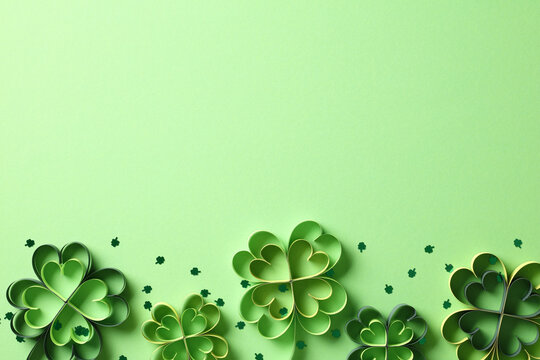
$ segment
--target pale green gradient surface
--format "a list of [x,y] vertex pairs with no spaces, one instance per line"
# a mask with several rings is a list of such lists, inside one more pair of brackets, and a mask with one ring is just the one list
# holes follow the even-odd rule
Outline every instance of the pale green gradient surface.
[[[438,333],[442,320],[460,305],[451,297],[444,265],[466,266],[478,251],[492,251],[513,267],[525,261],[540,259],[540,45],[540,3],[536,1],[375,1],[230,1],[226,2],[142,1],[49,2],[7,1],[0,2],[0,210],[1,290],[15,279],[32,275],[31,250],[23,246],[27,238],[60,246],[70,241],[83,241],[91,250],[99,267],[114,266],[125,272],[129,282],[132,319],[120,329],[105,330],[103,359],[147,359],[154,347],[140,335],[139,324],[151,316],[142,303],[164,301],[181,306],[186,294],[209,288],[211,301],[221,296],[232,359],[253,359],[255,351],[263,353],[265,360],[286,359],[291,349],[259,337],[254,326],[236,329],[238,303],[244,291],[230,264],[235,251],[246,248],[251,231],[266,229],[286,239],[297,222],[311,217],[343,242],[345,258],[336,275],[348,290],[351,305],[331,328],[340,328],[362,305],[374,305],[387,314],[395,304],[405,302],[415,306],[431,326],[425,353],[428,359],[455,359],[454,347],[445,343]],[[343,359],[354,346],[344,334],[337,340],[329,334],[321,337],[299,336],[309,346],[298,353],[300,359]],[[25,359],[31,344],[17,344],[6,320],[0,322],[3,358]],[[188,273],[193,265],[203,270],[197,278]],[[121,246],[112,249],[109,240],[118,235]],[[158,254],[167,258],[163,266],[153,265]],[[368,245],[362,255],[355,247],[360,240]],[[148,296],[140,291],[147,283],[155,290]],[[513,247],[514,237],[524,241],[522,250]],[[452,309],[444,310],[441,303],[450,297]],[[392,296],[384,292],[385,283],[395,287]],[[427,244],[435,245],[434,254],[423,253]],[[410,267],[419,273],[413,280],[406,275]],[[0,314],[12,310],[4,299]]]

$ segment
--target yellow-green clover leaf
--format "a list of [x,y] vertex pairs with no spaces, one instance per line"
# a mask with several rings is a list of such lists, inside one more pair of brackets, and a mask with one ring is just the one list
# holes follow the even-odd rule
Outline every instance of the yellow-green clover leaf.
[[164,303],[158,303],[152,309],[152,320],[148,320],[142,324],[142,335],[150,342],[160,346],[151,355],[151,360],[212,360],[224,358],[228,355],[228,343],[223,337],[213,333],[220,320],[220,312],[217,306],[211,303],[205,303],[202,295],[194,294],[188,297],[184,303],[180,315],[171,305]]
[[459,359],[466,360],[484,359],[497,360],[512,359],[517,360],[540,359],[540,292],[540,264],[536,262],[528,262],[521,265],[509,276],[503,262],[491,253],[480,253],[473,258],[471,268],[462,268],[455,270],[450,279],[450,288],[455,297],[461,302],[467,305],[466,309],[457,311],[446,318],[442,326],[442,335],[449,342],[457,345],[457,355]]
[[52,245],[43,245],[36,249],[33,255],[32,263],[37,279],[22,279],[11,284],[7,290],[7,301],[19,310],[11,320],[11,328],[16,335],[25,338],[36,339],[36,343],[28,356],[28,360],[63,359],[78,359],[89,360],[97,358],[101,350],[101,338],[97,326],[117,326],[124,322],[129,315],[129,305],[120,295],[126,286],[126,279],[119,270],[108,268],[92,272],[92,258],[87,248],[81,243],[69,243],[60,250]]
[[391,312],[386,321],[379,311],[374,308],[369,306],[361,308],[356,319],[349,321],[346,326],[346,331],[349,337],[359,346],[350,353],[347,360],[416,360],[425,359],[416,346],[423,341],[427,333],[427,324],[424,319],[418,316],[415,309],[408,305],[402,304],[395,307]]
[[324,234],[320,225],[313,221],[305,221],[296,226],[289,239],[288,246],[284,246],[276,236],[266,231],[255,232],[248,241],[249,251],[240,251],[233,257],[233,267],[237,274],[252,285],[242,298],[240,308],[241,315],[246,321],[257,324],[258,330],[264,337],[273,339],[282,336],[290,329],[292,324],[298,322],[307,333],[318,335],[327,332],[331,324],[330,315],[339,313],[346,306],[347,298],[345,290],[337,281],[325,275],[330,270],[334,267],[341,257],[341,245],[335,237],[329,234]]

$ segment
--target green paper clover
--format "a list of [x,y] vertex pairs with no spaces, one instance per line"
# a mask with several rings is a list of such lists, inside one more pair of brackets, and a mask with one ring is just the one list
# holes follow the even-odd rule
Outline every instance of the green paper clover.
[[270,232],[262,231],[255,232],[250,238],[248,243],[249,251],[240,251],[233,257],[233,267],[238,275],[253,285],[243,296],[240,307],[241,315],[247,322],[256,323],[259,332],[266,338],[275,339],[286,333],[293,323],[298,322],[306,332],[316,335],[326,333],[331,325],[330,315],[339,313],[346,305],[347,295],[343,287],[335,280],[323,275],[334,267],[340,258],[342,249],[338,240],[330,234],[324,234],[320,225],[313,221],[305,221],[296,226],[290,237],[288,247],[284,247],[280,240]]
[[347,360],[414,360],[425,359],[420,351],[414,346],[423,341],[427,332],[427,324],[424,319],[418,316],[415,309],[411,306],[404,304],[399,304],[391,312],[386,321],[377,309],[369,306],[361,308],[356,319],[349,321],[346,326],[346,332],[353,341],[360,345],[349,354]]
[[152,320],[148,320],[142,324],[142,334],[149,342],[160,345],[153,353],[151,357],[152,360],[208,360],[225,358],[228,354],[228,344],[224,337],[210,333],[216,328],[220,320],[220,312],[217,306],[211,303],[205,303],[203,297],[198,294],[192,294],[187,298],[179,315],[173,307],[165,303],[157,303],[152,310]]
[[517,360],[540,359],[540,292],[540,264],[536,262],[528,262],[521,265],[509,276],[503,263],[495,255],[488,253],[480,253],[473,258],[471,268],[458,268],[450,278],[450,288],[455,297],[461,302],[467,305],[467,309],[456,311],[445,319],[441,329],[443,337],[449,342],[457,345],[457,355],[459,359],[466,360],[486,359],[497,360],[512,359]]
[[81,243],[69,243],[60,250],[52,245],[44,245],[37,248],[33,254],[32,263],[34,271],[38,279],[23,279],[10,284],[6,293],[8,302],[19,310],[11,320],[11,327],[16,336],[38,340],[26,359],[31,360],[54,359],[81,359],[88,360],[97,358],[101,350],[101,338],[97,326],[111,327],[119,325],[125,321],[129,315],[129,305],[120,295],[126,286],[126,279],[120,271],[110,268],[101,269],[91,273],[92,259],[88,249]]

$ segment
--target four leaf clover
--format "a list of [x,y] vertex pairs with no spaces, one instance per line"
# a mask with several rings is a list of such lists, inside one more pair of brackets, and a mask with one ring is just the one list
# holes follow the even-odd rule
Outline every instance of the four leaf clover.
[[324,234],[320,225],[313,221],[305,221],[296,226],[291,235],[287,247],[272,233],[265,231],[255,232],[250,238],[248,243],[249,251],[240,251],[233,257],[233,267],[238,275],[253,284],[243,297],[240,308],[242,317],[248,322],[257,323],[258,331],[266,338],[277,338],[285,334],[292,324],[298,322],[306,332],[316,335],[326,333],[331,325],[330,315],[339,313],[346,306],[347,298],[345,290],[337,281],[324,275],[335,266],[340,258],[342,249],[338,240],[330,234]]
[[217,306],[211,303],[205,303],[203,297],[198,294],[193,294],[187,298],[180,314],[171,306],[165,303],[158,303],[152,309],[152,319],[143,323],[142,328],[143,336],[152,343],[160,345],[153,353],[151,359],[156,360],[186,360],[190,359],[199,360],[212,360],[224,358],[228,355],[228,343],[223,337],[212,333],[220,321],[220,312]]
[[509,276],[503,263],[494,254],[482,253],[473,258],[471,268],[462,268],[455,270],[450,279],[450,288],[455,297],[461,302],[467,305],[467,309],[457,311],[446,318],[442,326],[442,335],[448,341],[457,345],[457,355],[459,359],[492,359],[496,360],[507,359],[540,359],[540,292],[540,264],[536,262],[528,262],[521,265]]
[[129,315],[129,305],[120,295],[126,286],[126,279],[120,271],[110,268],[103,269],[92,272],[92,258],[87,248],[79,243],[69,243],[60,250],[52,245],[43,245],[35,250],[32,260],[34,271],[38,279],[22,279],[11,284],[7,291],[7,301],[19,310],[11,320],[11,328],[19,337],[37,339],[37,343],[28,356],[29,360],[46,359],[95,359],[101,351],[101,338],[97,326],[117,326],[124,322]]
[[391,312],[386,322],[379,311],[372,307],[365,307],[361,308],[356,319],[349,321],[346,326],[347,333],[352,340],[360,345],[348,355],[348,360],[413,360],[424,359],[423,354],[414,346],[423,341],[427,332],[427,324],[424,319],[418,316],[415,309],[408,305],[402,304],[395,307]]

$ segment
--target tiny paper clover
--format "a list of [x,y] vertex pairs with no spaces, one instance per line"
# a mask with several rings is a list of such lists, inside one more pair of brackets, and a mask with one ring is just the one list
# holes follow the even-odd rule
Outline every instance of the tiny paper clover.
[[346,305],[347,295],[343,287],[335,280],[323,275],[336,265],[341,255],[341,245],[335,237],[329,234],[324,234],[320,225],[313,221],[305,221],[296,226],[290,237],[288,247],[284,247],[281,241],[272,233],[264,231],[255,232],[250,238],[248,243],[249,251],[240,251],[233,257],[233,268],[239,276],[249,281],[252,285],[242,298],[240,308],[241,315],[247,322],[256,323],[259,333],[266,338],[275,339],[285,334],[293,322],[298,322],[307,333],[318,335],[327,332],[331,325],[330,315],[339,313]]
[[88,360],[97,358],[101,351],[101,338],[97,326],[110,327],[120,325],[129,317],[129,305],[120,295],[126,286],[126,279],[120,271],[110,268],[101,269],[91,273],[92,259],[88,249],[81,243],[69,243],[60,250],[52,245],[42,245],[35,250],[32,259],[33,268],[38,280],[24,279],[11,283],[6,292],[8,302],[19,310],[11,320],[11,328],[16,335],[37,340],[27,359],[32,360],[52,359],[56,360],[71,359],[81,359]]
[[528,262],[521,265],[509,276],[502,261],[491,253],[480,253],[473,258],[471,268],[456,269],[450,278],[450,288],[455,297],[461,302],[467,305],[467,309],[457,311],[446,318],[442,326],[442,335],[449,342],[457,345],[457,357],[462,360],[485,359],[496,360],[513,359],[517,360],[540,359],[540,293],[540,264],[536,262]]
[[157,303],[152,310],[152,320],[145,321],[142,326],[142,334],[149,342],[160,345],[152,354],[151,360],[208,360],[225,358],[228,354],[228,343],[223,337],[212,333],[220,321],[220,312],[217,306],[211,303],[205,303],[203,297],[198,294],[192,294],[185,300],[180,316],[173,307],[165,303]]
[[386,322],[378,310],[369,306],[361,308],[356,319],[349,321],[346,326],[347,333],[352,340],[361,345],[349,354],[347,360],[414,360],[425,359],[419,350],[414,346],[423,341],[427,332],[427,324],[424,319],[418,316],[415,309],[411,306],[404,304],[399,304],[391,312]]

